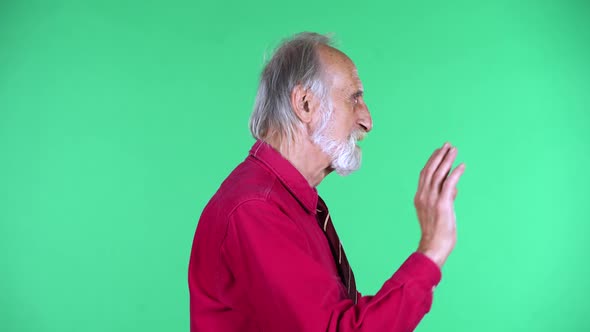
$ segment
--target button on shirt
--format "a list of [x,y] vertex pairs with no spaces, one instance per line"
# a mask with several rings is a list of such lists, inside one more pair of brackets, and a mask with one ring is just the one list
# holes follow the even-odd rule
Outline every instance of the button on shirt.
[[414,252],[383,285],[375,295],[362,296],[359,292],[356,305],[350,298],[340,276],[328,242],[316,219],[318,194],[297,169],[277,151],[263,141],[257,141],[246,158],[226,179],[204,209],[196,229],[189,265],[190,321],[191,331],[285,331],[412,331],[430,309],[434,288],[440,280],[441,272],[437,265],[423,254]]

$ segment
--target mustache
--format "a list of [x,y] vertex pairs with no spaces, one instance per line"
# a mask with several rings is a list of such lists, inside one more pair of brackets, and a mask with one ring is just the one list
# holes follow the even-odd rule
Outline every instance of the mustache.
[[367,134],[364,130],[358,129],[354,131],[353,131],[350,136],[349,139],[352,141],[362,141],[367,135]]

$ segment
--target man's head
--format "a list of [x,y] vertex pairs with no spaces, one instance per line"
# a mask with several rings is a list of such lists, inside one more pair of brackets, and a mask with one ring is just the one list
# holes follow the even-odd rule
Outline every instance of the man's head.
[[356,144],[372,127],[372,121],[362,95],[363,89],[356,68],[353,63],[345,54],[330,46],[330,40],[325,36],[313,33],[301,33],[286,41],[281,45],[263,70],[250,127],[255,138],[280,145],[284,144],[288,146],[304,142],[317,146],[319,152],[328,157],[331,168],[344,175],[356,170],[360,165],[361,154],[360,149]]

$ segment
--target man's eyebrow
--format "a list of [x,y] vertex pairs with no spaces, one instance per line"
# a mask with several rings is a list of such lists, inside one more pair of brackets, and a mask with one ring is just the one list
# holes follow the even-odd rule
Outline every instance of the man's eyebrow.
[[357,91],[353,94],[352,95],[351,97],[353,98],[357,98],[363,96],[363,92],[364,94],[363,90],[359,90]]

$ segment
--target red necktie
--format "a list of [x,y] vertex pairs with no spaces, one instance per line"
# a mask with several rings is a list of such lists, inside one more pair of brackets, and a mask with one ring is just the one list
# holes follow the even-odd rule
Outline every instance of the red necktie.
[[354,275],[345,254],[331,219],[327,206],[320,196],[318,198],[317,215],[317,219],[320,227],[324,232],[330,245],[331,250],[334,257],[337,268],[341,278],[347,290],[348,296],[356,305],[357,301],[357,293]]

